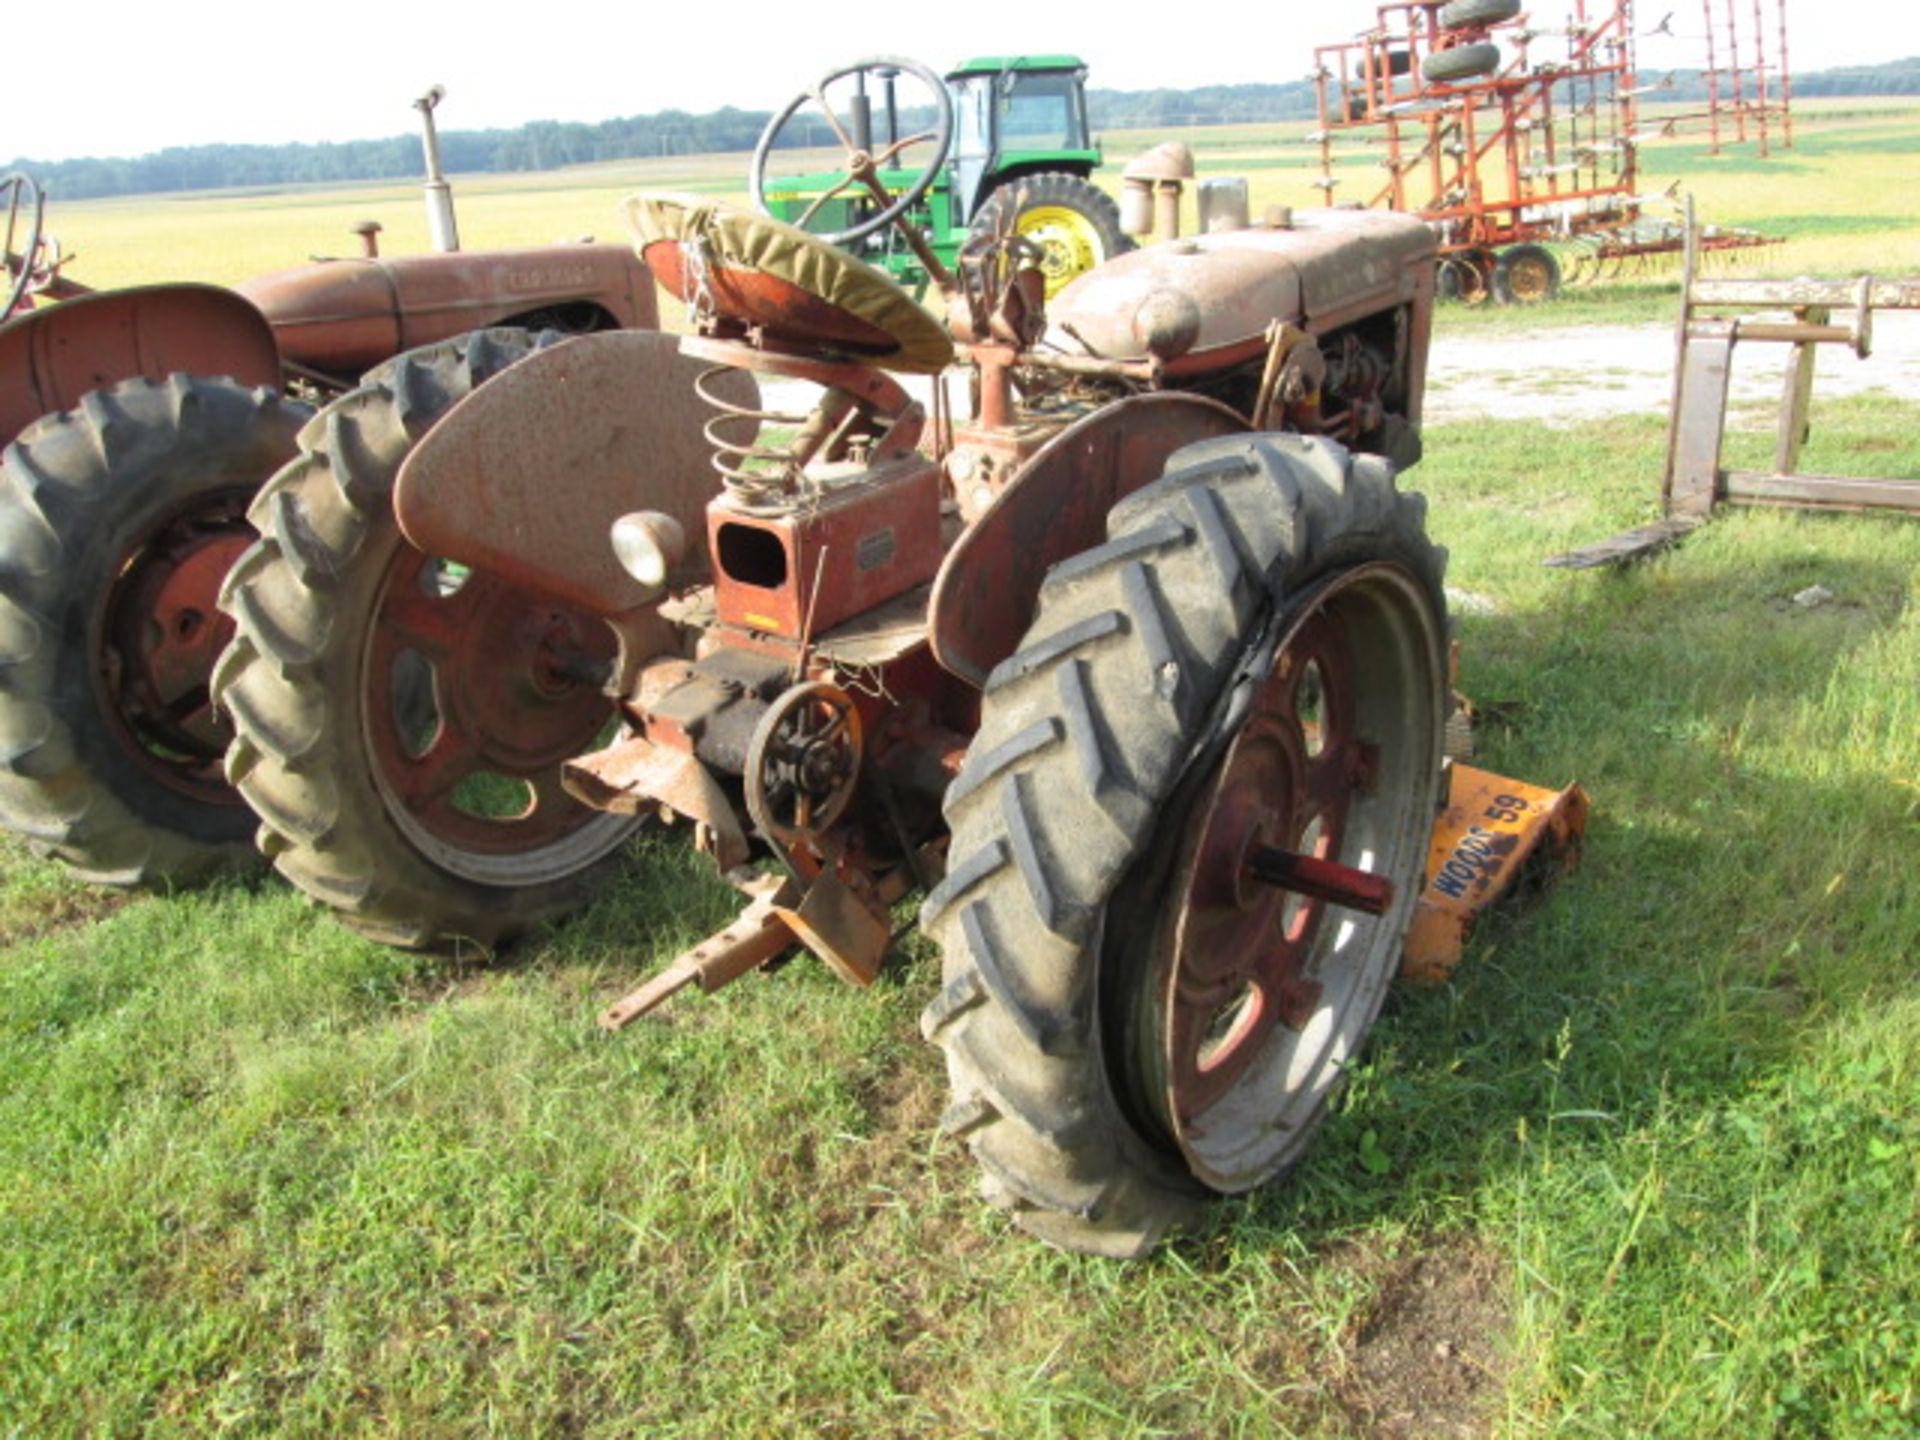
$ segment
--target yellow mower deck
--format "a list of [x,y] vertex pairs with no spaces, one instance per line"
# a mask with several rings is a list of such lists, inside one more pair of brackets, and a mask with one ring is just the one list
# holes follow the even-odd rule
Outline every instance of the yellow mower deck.
[[1461,960],[1466,938],[1479,915],[1524,880],[1543,886],[1577,864],[1590,802],[1578,784],[1554,791],[1457,763],[1451,767],[1449,800],[1435,823],[1423,889],[1406,939],[1401,977],[1424,981],[1445,981]]

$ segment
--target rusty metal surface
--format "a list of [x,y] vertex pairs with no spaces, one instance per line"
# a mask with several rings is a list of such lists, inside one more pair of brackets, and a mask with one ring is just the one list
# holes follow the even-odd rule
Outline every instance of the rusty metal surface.
[[233,619],[217,610],[216,598],[228,569],[256,538],[244,515],[251,492],[242,489],[208,497],[148,535],[124,558],[109,596],[95,663],[99,679],[112,695],[104,713],[123,739],[128,757],[168,788],[200,804],[235,805],[242,803],[222,773],[222,761],[232,734],[231,725],[211,704],[207,680],[234,630]]
[[804,632],[822,634],[928,581],[940,566],[940,470],[915,453],[872,468],[847,466],[837,474],[815,473],[798,509],[774,514],[759,513],[727,494],[708,508],[708,535],[716,560],[715,595],[720,621],[799,642]]
[[892,665],[927,643],[927,607],[932,585],[924,584],[852,617],[842,624],[816,635],[812,652],[822,661],[855,667],[875,668]]
[[948,553],[935,582],[928,618],[934,652],[945,669],[978,686],[995,665],[1012,652],[1031,620],[1039,586],[1048,566],[1103,541],[1107,511],[1121,498],[1159,477],[1167,457],[1185,444],[1246,431],[1246,422],[1228,407],[1203,397],[1167,393],[1137,396],[1106,406],[1062,431],[1036,453]]
[[768,706],[751,737],[742,777],[747,808],[760,834],[785,846],[816,841],[842,817],[853,800],[864,755],[862,718],[855,699],[832,681],[810,680],[791,687]]
[[[527,357],[466,397],[414,448],[399,472],[394,503],[401,530],[424,551],[508,578],[515,583],[601,615],[618,614],[650,599],[646,589],[619,566],[608,538],[614,519],[633,510],[655,510],[678,519],[690,541],[682,583],[693,583],[705,572],[705,506],[719,490],[691,383],[705,366],[679,354],[675,337],[645,330],[583,336]],[[743,404],[758,403],[753,377],[736,371],[715,382]]]
[[38,416],[73,407],[84,393],[134,376],[159,381],[171,373],[229,376],[249,386],[278,386],[281,382],[280,356],[271,330],[257,309],[232,291],[209,285],[183,284],[136,288],[85,295],[16,317],[0,327],[0,444],[8,443]]
[[630,737],[600,751],[568,761],[562,766],[562,782],[568,792],[587,806],[616,813],[641,814],[663,807],[695,823],[696,846],[712,856],[723,873],[745,863],[749,852],[744,830],[730,800],[706,767],[690,753],[658,745],[642,737]]
[[1435,245],[1432,231],[1411,217],[1380,212],[1330,211],[1302,213],[1291,228],[1261,228],[1202,236],[1138,250],[1114,259],[1074,280],[1049,306],[1049,343],[1060,355],[1084,355],[1088,346],[1097,358],[1136,362],[1148,359],[1143,315],[1170,295],[1192,304],[1199,325],[1188,352],[1167,366],[1168,376],[1194,374],[1243,361],[1265,350],[1268,325],[1279,319],[1315,333],[1357,317],[1413,300],[1423,272],[1431,271]]
[[715,264],[706,265],[697,284],[684,262],[684,251],[679,241],[661,240],[644,246],[643,257],[669,294],[691,297],[703,285],[718,313],[762,329],[775,338],[812,345],[824,344],[858,354],[883,357],[900,350],[900,341],[884,329],[790,282],[759,270]]
[[622,328],[656,329],[658,325],[657,301],[650,272],[627,245],[582,244],[408,256],[327,260],[258,277],[236,288],[267,317],[289,359],[331,374],[355,375],[401,351],[489,326],[586,301],[604,311]]
[[485,857],[525,857],[573,836],[597,817],[563,790],[561,766],[603,731],[613,711],[596,678],[612,667],[615,635],[596,618],[566,609],[488,574],[455,575],[431,557],[402,546],[381,578],[375,617],[364,643],[365,745],[376,783],[421,848],[440,860],[484,866]]
[[1391,882],[1340,863],[1354,797],[1373,782],[1376,747],[1360,734],[1358,696],[1363,679],[1342,628],[1317,607],[1300,617],[1283,641],[1246,719],[1192,813],[1176,886],[1168,891],[1172,940],[1155,982],[1163,987],[1161,1033],[1169,1115],[1183,1146],[1200,1120],[1245,1078],[1277,1025],[1303,1032],[1322,1001],[1323,983],[1312,960],[1323,928],[1341,923],[1329,906],[1340,903],[1382,914],[1391,902]]
[[801,942],[846,981],[865,988],[877,977],[891,940],[891,928],[886,912],[861,896],[829,865],[815,878],[798,910],[779,906],[775,911]]
[[1511,891],[1523,877],[1546,884],[1577,865],[1589,807],[1588,797],[1577,783],[1556,791],[1455,763],[1451,768],[1448,802],[1434,825],[1424,885],[1406,939],[1401,976],[1424,981],[1444,981],[1460,961],[1466,937],[1478,917]]
[[598,1024],[615,1032],[655,1009],[680,990],[696,984],[708,994],[765,965],[799,941],[776,907],[791,905],[798,896],[792,882],[785,875],[763,875],[740,886],[751,902],[731,923],[676,958],[646,983],[601,1012]]

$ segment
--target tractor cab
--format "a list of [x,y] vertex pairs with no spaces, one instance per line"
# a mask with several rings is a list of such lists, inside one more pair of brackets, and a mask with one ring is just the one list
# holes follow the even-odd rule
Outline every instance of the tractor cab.
[[965,62],[946,76],[955,111],[955,132],[950,171],[958,210],[974,215],[995,187],[1024,174],[1053,171],[1087,177],[1102,161],[1101,151],[1089,132],[1084,87],[1086,68],[1075,56],[1055,55],[1028,57],[984,57]]

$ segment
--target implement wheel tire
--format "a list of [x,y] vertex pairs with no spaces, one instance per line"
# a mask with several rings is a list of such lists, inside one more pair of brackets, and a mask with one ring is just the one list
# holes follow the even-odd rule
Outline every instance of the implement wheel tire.
[[1051,299],[1073,279],[1109,259],[1134,248],[1131,240],[1122,233],[1116,201],[1088,181],[1067,173],[1046,172],[1006,182],[996,189],[977,212],[971,227],[974,236],[985,236],[1008,230],[1040,246],[1046,297]]
[[1438,84],[1456,84],[1493,74],[1501,64],[1500,47],[1491,40],[1463,45],[1433,52],[1422,62],[1422,75],[1427,81]]
[[1452,0],[1439,10],[1437,19],[1441,28],[1448,30],[1487,26],[1504,22],[1517,16],[1522,8],[1522,0]]
[[1509,247],[1499,254],[1492,273],[1491,288],[1494,298],[1502,305],[1534,305],[1548,303],[1558,296],[1562,281],[1561,268],[1553,253],[1538,244],[1524,243]]
[[[943,952],[943,988],[922,1016],[923,1032],[944,1049],[953,1096],[941,1129],[965,1139],[983,1171],[982,1193],[1030,1233],[1064,1248],[1124,1258],[1146,1253],[1170,1227],[1197,1219],[1207,1191],[1241,1191],[1274,1177],[1298,1160],[1345,1058],[1356,1051],[1398,962],[1399,944],[1418,889],[1438,795],[1444,687],[1442,553],[1424,537],[1422,497],[1396,492],[1391,464],[1323,440],[1276,434],[1205,441],[1172,455],[1161,478],[1113,507],[1106,544],[1054,567],[1041,588],[1038,613],[1019,649],[988,677],[979,729],[946,800],[952,862],[921,915]],[[1351,633],[1367,673],[1326,661],[1328,712],[1350,731],[1340,756],[1376,755],[1327,808],[1325,856],[1356,865],[1362,848],[1395,888],[1386,916],[1361,917],[1341,958],[1319,955],[1328,1013],[1313,1021],[1342,1048],[1307,1057],[1295,1031],[1267,1030],[1249,1094],[1232,1090],[1231,1155],[1170,1123],[1156,1095],[1170,1077],[1152,1055],[1170,920],[1198,912],[1194,837],[1216,833],[1221,796],[1242,804],[1261,790],[1241,785],[1244,744],[1286,718],[1266,706],[1303,624],[1315,634]],[[1332,930],[1296,913],[1288,935],[1321,946]],[[1262,925],[1283,901],[1248,900]],[[1286,820],[1261,833],[1285,840]]]
[[231,628],[215,606],[225,571],[253,539],[245,507],[267,478],[295,453],[295,434],[310,411],[271,390],[176,374],[161,382],[135,378],[85,395],[74,409],[37,420],[0,456],[0,823],[91,881],[122,885],[178,884],[254,863],[251,815],[220,772],[229,731],[208,702],[208,680]]
[[612,656],[612,638],[603,625],[482,573],[446,566],[409,545],[391,507],[393,480],[420,437],[462,397],[539,343],[519,330],[489,330],[404,354],[371,373],[360,388],[328,405],[300,434],[300,457],[272,479],[251,510],[262,538],[233,568],[222,603],[238,630],[216,673],[214,690],[235,724],[226,770],[260,818],[258,843],[282,874],[350,927],[385,943],[412,949],[489,952],[541,922],[578,907],[635,822],[587,809],[560,790],[559,764],[593,747],[613,711],[595,683],[561,668],[567,655]]

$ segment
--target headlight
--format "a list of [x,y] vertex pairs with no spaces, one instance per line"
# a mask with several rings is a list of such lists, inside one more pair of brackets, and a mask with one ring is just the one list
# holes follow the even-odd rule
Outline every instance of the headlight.
[[682,525],[671,516],[658,512],[641,511],[620,516],[611,527],[611,544],[621,567],[640,584],[650,590],[663,589],[670,573],[681,563],[686,551],[686,537]]

